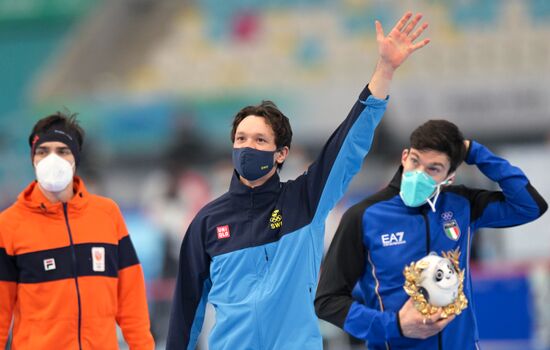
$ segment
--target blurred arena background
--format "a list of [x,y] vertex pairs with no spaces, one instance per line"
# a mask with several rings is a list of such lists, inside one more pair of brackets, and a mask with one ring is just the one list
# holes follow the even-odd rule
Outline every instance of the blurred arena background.
[[[393,175],[412,129],[429,118],[446,118],[456,123],[468,138],[475,138],[523,169],[548,202],[550,195],[550,3],[546,0],[337,0],[115,0],[0,0],[0,208],[6,208],[34,177],[26,139],[36,119],[65,108],[78,113],[87,135],[80,172],[93,192],[114,198],[121,206],[146,275],[153,332],[160,350],[164,345],[179,247],[187,226],[198,209],[227,189],[232,171],[229,134],[232,117],[242,106],[270,98],[290,117],[296,137],[281,177],[288,179],[301,173],[342,119],[373,71],[377,56],[373,19],[380,19],[387,32],[405,10],[424,13],[430,25],[426,35],[433,40],[428,47],[412,57],[397,73],[391,91],[391,102],[363,169],[327,222],[327,248],[342,212],[361,198],[385,185]],[[473,273],[480,334],[485,349],[550,349],[550,214],[521,228],[479,232],[473,255]],[[326,350],[362,349],[362,345],[330,325],[322,323]],[[479,187],[493,186],[475,169],[463,164],[457,181]]]

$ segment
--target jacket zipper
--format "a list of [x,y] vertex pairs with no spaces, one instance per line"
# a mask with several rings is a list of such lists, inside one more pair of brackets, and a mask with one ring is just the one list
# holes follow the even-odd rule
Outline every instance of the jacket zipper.
[[430,232],[430,227],[428,219],[427,214],[426,215],[427,208],[424,208],[422,211],[422,215],[424,219],[426,228],[426,254],[427,256],[430,252],[431,250],[431,246],[430,239],[431,241]]
[[[255,296],[254,301],[254,315],[256,319],[255,325],[256,325],[258,348],[260,350],[262,349],[261,341],[262,337],[262,333],[260,328],[262,323],[257,321],[259,320],[258,313],[258,303],[257,296]],[[254,189],[250,193],[250,207],[248,215],[249,229],[252,230],[254,226],[253,227],[254,215]],[[258,266],[255,266],[256,277],[259,282],[260,279],[260,274],[258,271]],[[254,244],[256,243],[254,240]],[[254,237],[253,235],[250,236]]]
[[76,252],[68,218],[67,203],[63,203],[63,210],[66,224],[70,241],[71,252],[72,258],[74,279],[76,288],[78,304],[78,336],[79,350],[82,350],[81,333],[81,317],[82,319],[81,312],[82,314],[81,305],[81,299],[79,286],[78,279],[78,265],[76,256]]
[[[431,248],[431,242],[430,227],[428,218],[427,213],[428,208],[424,208],[422,211],[422,215],[425,222],[426,230],[426,255],[430,254]],[[438,350],[442,350],[442,331],[438,333]]]

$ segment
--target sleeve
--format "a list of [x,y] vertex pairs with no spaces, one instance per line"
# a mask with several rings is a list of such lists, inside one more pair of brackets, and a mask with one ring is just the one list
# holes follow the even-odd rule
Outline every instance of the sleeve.
[[12,320],[14,306],[16,301],[18,272],[14,256],[9,253],[4,242],[3,233],[0,228],[0,349],[5,349]]
[[530,183],[528,179],[521,169],[511,165],[508,161],[495,155],[485,147],[477,142],[471,141],[465,163],[476,165],[483,174],[493,181],[498,183],[502,191],[472,190],[468,193],[471,207],[471,220],[473,230],[485,227],[499,228],[520,225],[534,220],[541,216],[549,207],[542,197]]
[[143,272],[133,245],[120,212],[118,212],[119,220],[117,229],[120,238],[118,244],[118,307],[116,319],[130,350],[153,350],[155,347],[154,340],[150,331],[150,322],[146,297],[145,282]]
[[179,266],[175,291],[173,297],[166,350],[195,349],[197,341],[203,325],[207,298],[211,285],[209,273],[210,259],[205,250],[201,220],[196,218],[189,227],[184,237],[180,251]]
[[370,149],[373,139],[375,129],[381,120],[386,108],[388,99],[380,100],[372,96],[367,86],[362,92],[347,117],[331,136],[323,148],[320,155],[309,167],[305,174],[296,179],[295,184],[304,186],[301,191],[295,191],[295,193],[305,193],[312,221],[323,224],[329,212],[341,198],[345,192],[349,183],[353,177],[360,169],[364,158]]
[[368,307],[354,300],[352,294],[354,287],[363,274],[367,254],[362,238],[363,234],[362,221],[362,209],[353,206],[343,217],[328,251],[323,264],[318,288],[315,300],[315,309],[318,317],[339,327],[355,337],[364,340],[379,339],[388,339],[401,337],[397,314],[389,311],[379,311]]

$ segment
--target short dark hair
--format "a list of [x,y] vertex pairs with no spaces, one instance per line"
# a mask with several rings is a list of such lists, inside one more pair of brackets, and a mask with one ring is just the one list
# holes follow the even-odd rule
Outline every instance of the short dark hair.
[[76,136],[79,147],[82,148],[85,134],[77,119],[78,113],[73,113],[69,111],[63,112],[58,111],[37,121],[33,128],[28,140],[31,147],[35,136],[55,128],[60,128]]
[[[75,163],[78,165],[80,157],[80,153],[84,141],[85,133],[77,119],[78,114],[67,111],[63,112],[58,111],[37,121],[33,127],[28,139],[29,145],[31,148],[31,160],[33,156],[34,158],[35,146],[48,139],[47,134],[52,131],[59,133],[61,130],[62,134],[69,135],[67,141],[69,147],[75,158]],[[45,134],[47,138],[43,138]]]
[[464,137],[462,133],[456,125],[446,120],[430,120],[415,129],[410,136],[410,147],[414,148],[420,151],[432,150],[444,153],[450,158],[450,168],[449,173],[454,172],[464,160],[466,155],[466,148],[464,144]]
[[[279,150],[286,146],[286,147],[290,148],[292,139],[292,131],[289,120],[278,108],[272,101],[264,100],[260,104],[253,106],[247,106],[241,109],[235,116],[232,123],[231,140],[234,144],[235,139],[235,135],[238,125],[248,116],[252,115],[264,118],[267,124],[271,126],[275,135],[275,143],[278,151]],[[277,164],[277,166],[280,170],[283,164]]]

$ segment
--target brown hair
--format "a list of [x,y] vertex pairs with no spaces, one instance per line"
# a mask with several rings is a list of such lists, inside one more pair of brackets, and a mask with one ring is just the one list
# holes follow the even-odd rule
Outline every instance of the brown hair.
[[[278,150],[286,146],[286,147],[290,148],[292,139],[292,131],[289,120],[278,108],[272,101],[264,100],[260,104],[253,106],[247,106],[240,110],[235,116],[232,123],[231,140],[234,144],[235,139],[235,135],[238,125],[247,117],[251,115],[263,117],[268,125],[270,125],[275,135],[275,143]],[[280,170],[283,164],[277,164],[277,166]]]
[[414,148],[421,151],[428,150],[432,150],[444,153],[450,158],[450,168],[449,173],[453,172],[458,168],[465,158],[467,149],[464,144],[464,136],[456,125],[446,120],[430,120],[415,129],[410,136],[410,147]]

